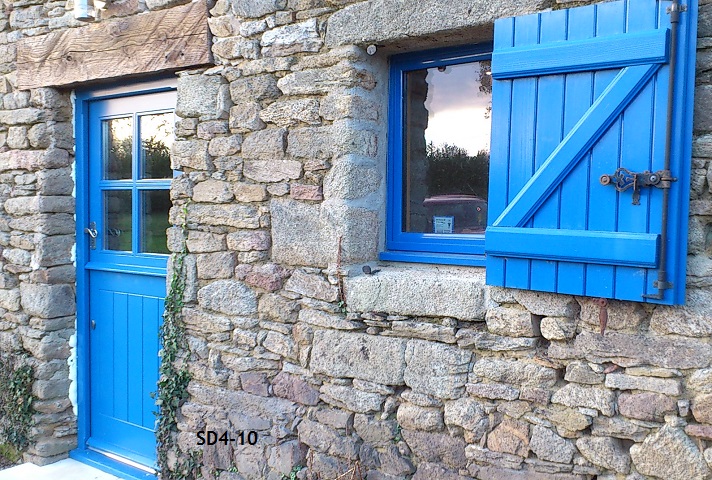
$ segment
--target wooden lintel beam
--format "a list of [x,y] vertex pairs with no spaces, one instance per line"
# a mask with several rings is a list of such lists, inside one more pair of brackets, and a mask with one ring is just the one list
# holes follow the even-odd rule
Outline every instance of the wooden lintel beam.
[[72,86],[85,82],[167,71],[212,63],[210,36],[207,19],[207,6],[205,0],[181,6],[149,13],[105,21],[81,27],[54,32],[41,36],[24,38],[18,41],[17,56],[17,85],[19,89],[46,87]]

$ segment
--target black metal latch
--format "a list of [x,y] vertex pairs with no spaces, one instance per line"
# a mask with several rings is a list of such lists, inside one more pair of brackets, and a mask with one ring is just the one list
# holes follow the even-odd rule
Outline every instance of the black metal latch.
[[603,174],[599,180],[602,185],[613,185],[620,193],[633,187],[632,205],[640,205],[640,187],[654,187],[664,189],[669,189],[672,182],[677,181],[677,178],[672,177],[670,170],[661,170],[654,172],[646,171],[637,173],[621,167],[612,175]]

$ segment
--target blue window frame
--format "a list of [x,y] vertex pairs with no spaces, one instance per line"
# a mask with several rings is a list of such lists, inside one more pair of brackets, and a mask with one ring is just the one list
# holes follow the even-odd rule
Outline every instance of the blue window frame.
[[[165,238],[165,230],[170,226],[167,213],[171,205],[169,193],[171,180],[178,173],[171,170],[169,154],[173,136],[172,127],[174,120],[173,108],[164,106],[175,105],[175,92],[158,92],[151,97],[128,97],[97,104],[90,112],[90,119],[98,125],[99,132],[89,132],[104,139],[90,146],[90,157],[101,159],[101,166],[90,172],[90,182],[97,187],[91,200],[96,205],[103,205],[96,219],[100,227],[95,258],[102,261],[105,253],[114,261],[121,258],[128,264],[138,262],[143,266],[153,266],[164,267],[168,251]],[[151,102],[163,106],[151,108]]]
[[[447,74],[459,70],[458,75],[464,77],[473,71],[464,72],[465,67],[479,69],[480,77],[468,82],[468,89],[486,84],[482,77],[491,58],[492,44],[488,43],[462,47],[433,50],[393,56],[390,62],[389,99],[389,131],[387,185],[388,190],[387,207],[386,250],[379,255],[382,260],[484,266],[484,228],[486,224],[486,200],[489,154],[486,154],[486,165],[482,163],[485,174],[477,181],[484,194],[476,194],[477,187],[472,191],[438,191],[436,171],[442,177],[448,177],[447,164],[437,170],[433,168],[432,154],[446,150],[443,144],[439,146],[425,131],[428,122],[433,122],[436,101],[426,93],[429,88],[440,93],[440,105],[445,105],[445,97],[449,97],[449,107],[455,107],[462,100],[463,105],[469,96],[467,90],[456,91],[444,84],[439,88],[429,79],[440,72]],[[455,147],[456,153],[475,156],[476,152]],[[472,135],[476,136],[477,123],[465,123],[472,126]],[[416,114],[426,112],[425,124]],[[407,130],[418,123],[414,128],[415,136]],[[451,177],[459,176],[456,170]]]

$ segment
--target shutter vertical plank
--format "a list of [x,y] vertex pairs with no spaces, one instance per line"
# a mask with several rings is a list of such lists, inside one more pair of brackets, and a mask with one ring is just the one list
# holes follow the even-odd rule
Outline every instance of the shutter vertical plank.
[[[583,159],[568,176],[561,186],[561,193],[562,199],[559,220],[560,228],[582,230],[586,229],[587,220],[586,215],[587,206],[585,200],[588,187],[588,159]],[[564,125],[564,134],[568,133],[579,120],[592,103],[593,74],[589,72],[566,74]],[[584,295],[586,265],[561,261],[558,272],[558,292],[579,295]],[[568,32],[568,39],[582,39],[594,37],[595,31],[595,10],[593,6],[586,7],[569,11]]]
[[[536,132],[535,161],[535,169],[538,169],[560,143],[563,137],[563,124],[565,75],[548,75],[539,78]],[[531,260],[531,288],[540,291],[555,292],[557,287],[557,261]],[[563,9],[542,17],[540,29],[540,43],[566,40],[567,35],[566,28],[566,20],[567,12]],[[534,216],[532,224],[534,228],[558,228],[559,220],[559,205],[561,197],[560,188],[557,188]]]
[[[511,123],[518,126],[510,132],[509,173],[510,171],[507,202],[512,200],[534,173],[535,134],[537,117],[537,96],[538,78],[522,78],[514,81],[512,91]],[[538,43],[540,19],[539,15],[534,14],[517,18],[515,22],[514,39],[514,46],[532,45]],[[530,259],[507,259],[506,264],[506,287],[525,289],[530,288]]]
[[[511,105],[512,80],[502,80],[493,87],[493,104],[500,107],[492,110],[492,122],[490,162],[490,172],[491,186],[488,192],[488,226],[496,220],[496,216],[505,208],[508,203],[506,181],[509,177],[509,138],[511,126]],[[513,47],[514,29],[514,18],[497,20],[494,37],[494,42],[497,48],[507,49]],[[489,285],[505,285],[505,259],[500,257],[489,257],[486,272],[486,280]],[[491,181],[497,179],[497,184]]]
[[[692,144],[692,120],[694,108],[695,80],[695,56],[697,40],[698,1],[690,0],[686,2],[687,11],[683,15],[679,30],[678,61],[675,74],[676,84],[674,91],[674,104],[679,106],[673,112],[673,132],[671,144],[671,170],[677,179],[671,189],[669,199],[670,203],[668,223],[667,256],[668,281],[673,284],[673,288],[665,293],[672,302],[685,303],[688,227],[689,221]],[[658,85],[668,81],[661,76]],[[705,19],[699,25],[704,25]],[[652,273],[649,277],[657,276]],[[666,15],[668,21],[670,15]]]
[[[589,188],[587,201],[589,206],[587,230],[615,231],[620,203],[633,196],[630,192],[620,194],[612,188],[601,185],[598,180],[601,175],[614,172],[619,166],[620,152],[622,120],[618,118],[596,144],[591,153],[591,162],[588,181]],[[626,28],[626,4],[622,2],[615,2],[596,5],[596,36],[604,36],[624,33]],[[589,296],[610,298],[613,293],[616,267],[593,264],[587,267],[585,295]],[[619,72],[616,70],[603,70],[594,73],[594,98],[598,98]],[[597,208],[597,206],[605,206],[610,208]]]
[[[661,169],[664,163],[664,147],[659,149],[655,158],[653,156],[653,145],[655,140],[654,117],[665,111],[665,103],[656,105],[654,78],[640,93],[626,110],[623,117],[620,165],[635,171],[655,171]],[[643,233],[648,233],[651,216],[660,211],[660,204],[662,197],[662,191],[655,188],[645,188],[641,190],[640,206],[633,206],[629,195],[619,195],[618,206],[619,213],[616,231]],[[616,268],[614,297],[618,299],[640,301],[641,292],[646,292],[647,269],[620,266]],[[658,11],[649,7],[649,0],[628,0],[627,19],[627,32],[649,31],[656,28]],[[662,133],[661,141],[664,145],[664,128],[659,129]],[[658,205],[651,209],[652,204]],[[660,232],[659,228],[653,231]]]

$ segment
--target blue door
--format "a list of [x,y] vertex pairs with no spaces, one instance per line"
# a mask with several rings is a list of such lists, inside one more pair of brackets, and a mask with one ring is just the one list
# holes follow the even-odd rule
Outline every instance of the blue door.
[[168,253],[166,238],[170,202],[169,189],[173,172],[170,165],[170,150],[173,137],[175,91],[170,91],[89,101],[85,107],[86,155],[84,171],[88,181],[78,181],[78,188],[85,188],[86,210],[82,220],[83,239],[78,257],[84,261],[86,319],[89,324],[85,359],[88,363],[88,419],[85,427],[86,449],[147,467],[155,466],[155,405],[151,393],[156,391],[159,363],[159,327],[164,306],[166,268]]

